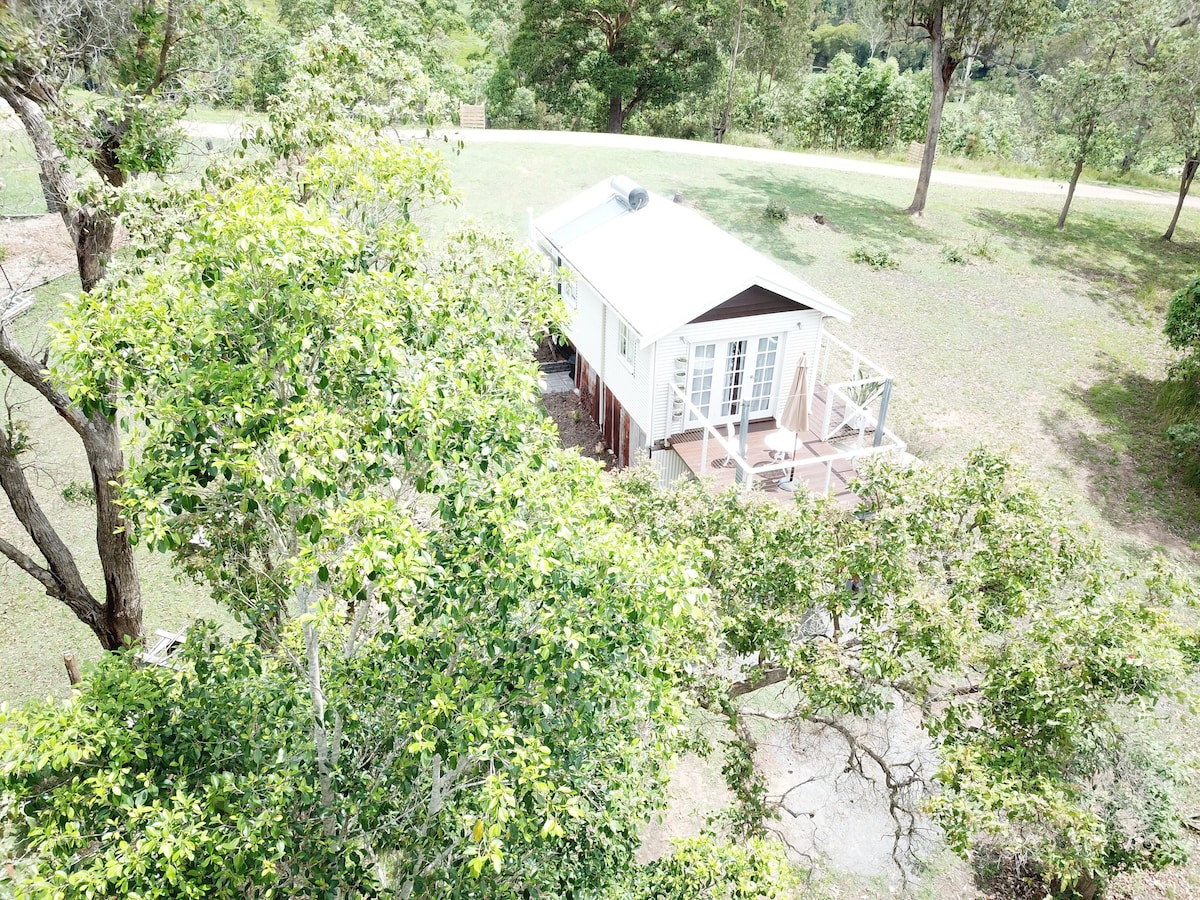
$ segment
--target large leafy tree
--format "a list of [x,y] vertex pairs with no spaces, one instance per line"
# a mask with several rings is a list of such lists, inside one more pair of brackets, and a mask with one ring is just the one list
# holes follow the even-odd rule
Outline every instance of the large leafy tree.
[[178,669],[132,671],[124,657],[109,658],[76,700],[17,713],[3,730],[7,796],[20,805],[28,889],[82,896],[246,896],[271,889],[291,896],[564,897],[599,889],[628,870],[642,821],[658,796],[679,715],[678,668],[689,660],[690,622],[704,597],[677,551],[632,544],[606,514],[612,498],[597,466],[555,448],[555,433],[537,408],[536,342],[555,315],[556,298],[530,261],[483,234],[465,233],[439,248],[425,247],[410,217],[420,204],[446,195],[445,174],[436,156],[358,134],[332,141],[289,170],[269,157],[213,181],[161,257],[79,299],[61,330],[62,366],[84,406],[118,401],[142,422],[125,501],[142,537],[180,553],[188,571],[207,580],[260,637],[227,644],[200,634]]
[[925,208],[945,102],[955,73],[960,65],[969,58],[986,58],[1013,44],[1032,37],[1048,24],[1054,12],[1054,4],[1047,0],[886,0],[882,11],[888,20],[915,31],[930,42],[930,63],[933,89],[925,145],[914,198],[907,211],[919,216]]
[[1154,103],[1168,125],[1169,140],[1178,158],[1182,157],[1181,173],[1177,204],[1163,239],[1172,240],[1186,198],[1200,165],[1200,13],[1181,14],[1164,35],[1149,66]]
[[[961,851],[982,841],[1034,861],[1047,889],[1073,888],[1086,895],[1115,871],[1175,862],[1181,855],[1180,824],[1164,763],[1147,757],[1128,716],[1178,688],[1186,660],[1195,660],[1196,636],[1173,625],[1166,609],[1183,587],[1166,572],[1153,567],[1136,580],[1110,567],[1099,548],[1003,459],[979,451],[954,469],[875,467],[856,487],[865,504],[854,517],[829,503],[799,497],[794,511],[688,487],[662,493],[648,478],[629,481],[632,503],[616,508],[627,526],[656,541],[690,547],[718,607],[721,646],[713,671],[696,685],[700,702],[725,717],[738,736],[755,720],[825,732],[846,743],[848,765],[882,784],[900,845],[919,828],[917,811],[930,796],[949,842]],[[770,826],[770,813],[744,740],[731,742],[735,823],[750,834]],[[912,760],[899,755],[891,734],[873,731],[885,711],[901,707],[918,717],[936,760],[933,773],[914,746]],[[779,685],[768,700],[754,702],[760,690]],[[729,680],[730,660],[739,660],[740,674]]]
[[620,134],[629,115],[638,109],[669,104],[690,92],[706,91],[717,75],[719,56],[713,30],[719,7],[708,0],[524,0],[522,22],[511,46],[511,63],[547,104],[564,110],[578,104],[581,89],[599,105],[597,120],[604,121],[609,132]]
[[[180,111],[156,95],[171,83],[164,74],[151,99],[76,98],[60,93],[44,95],[47,73],[70,69],[70,59],[59,60],[60,43],[48,42],[43,71],[30,68],[29,44],[36,35],[0,11],[0,23],[25,43],[26,54],[11,56],[6,98],[19,110],[38,151],[48,195],[58,198],[64,216],[83,231],[80,268],[86,290],[98,290],[118,212],[130,232],[134,260],[122,268],[120,285],[139,277],[139,262],[167,251],[170,238],[196,211],[191,202],[225,177],[219,167],[209,173],[215,181],[200,188],[188,184],[157,182],[152,191],[141,191],[133,180],[134,173],[150,174],[171,151],[174,131],[155,131]],[[121,428],[121,384],[92,378],[84,395],[66,390],[64,379],[47,370],[47,356],[18,346],[0,317],[0,362],[42,396],[79,436],[87,457],[95,499],[97,552],[105,579],[102,597],[84,582],[73,554],[40,505],[27,473],[37,436],[23,434],[9,422],[0,427],[0,482],[25,536],[0,539],[0,554],[33,578],[91,628],[104,648],[114,650],[138,639],[142,628],[141,595],[124,495],[126,461]],[[277,164],[293,165],[316,145],[333,139],[347,115],[362,126],[377,128],[421,97],[426,87],[418,67],[396,57],[385,59],[361,30],[337,18],[299,48],[294,75],[262,132],[250,143],[241,166],[254,166],[265,175]],[[74,152],[112,161],[111,181],[78,182],[58,140],[60,134],[70,135]],[[163,29],[149,84],[153,84],[177,47],[168,37],[173,27],[150,15],[147,26]],[[114,55],[112,65],[123,61],[134,68],[140,54],[148,60],[155,45],[134,29],[124,56]],[[73,338],[75,349],[90,347],[92,323],[82,323]],[[55,129],[40,104],[54,98]],[[107,232],[104,254],[95,255],[97,232]],[[125,92],[133,89],[115,73],[110,75]],[[87,43],[80,43],[79,55],[91,59]],[[129,111],[122,124],[114,119],[120,109]],[[98,137],[114,127],[119,138]],[[84,112],[73,115],[74,104],[82,104]]]

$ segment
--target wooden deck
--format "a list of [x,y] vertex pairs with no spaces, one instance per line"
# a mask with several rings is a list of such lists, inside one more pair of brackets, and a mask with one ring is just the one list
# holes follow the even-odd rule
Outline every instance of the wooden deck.
[[[795,449],[795,481],[819,496],[830,495],[847,507],[857,506],[860,499],[849,490],[848,483],[855,477],[856,471],[852,460],[839,460],[831,464],[816,464],[802,465],[804,461],[845,452],[849,448],[822,441],[818,433],[825,416],[825,392],[819,384],[814,392],[810,415],[810,431],[799,434]],[[703,429],[694,429],[672,436],[671,446],[697,478],[708,479],[719,489],[735,483],[739,469],[733,461],[723,464],[726,454],[721,445],[710,437],[708,443],[707,462],[702,465],[704,434]],[[754,488],[785,503],[790,501],[794,494],[778,487],[778,481],[789,476],[792,470],[788,463],[791,458],[775,462],[765,440],[779,428],[773,418],[750,423],[747,438],[745,459],[753,467],[776,465],[784,468],[756,474]],[[740,444],[739,426],[735,425],[733,443],[735,450]],[[870,447],[871,435],[867,434],[863,440]]]

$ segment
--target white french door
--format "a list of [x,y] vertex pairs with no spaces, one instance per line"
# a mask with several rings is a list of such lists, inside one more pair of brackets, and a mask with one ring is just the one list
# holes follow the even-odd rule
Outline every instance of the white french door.
[[[758,418],[772,414],[776,392],[777,372],[780,360],[780,336],[774,335],[693,345],[691,352],[689,383],[690,400],[712,423],[721,424],[740,420],[743,402],[748,403],[751,416]],[[696,424],[695,415],[689,415],[689,424]]]

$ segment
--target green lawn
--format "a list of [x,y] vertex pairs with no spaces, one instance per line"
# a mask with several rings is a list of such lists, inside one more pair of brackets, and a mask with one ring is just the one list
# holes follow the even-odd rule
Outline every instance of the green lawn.
[[[10,638],[0,656],[0,700],[12,702],[68,693],[68,684],[61,653],[69,650],[82,660],[97,660],[102,652],[94,636],[62,604],[46,595],[39,585],[11,564],[0,562],[0,617]],[[73,432],[52,411],[21,384],[13,384],[6,392],[7,403],[15,405],[14,418],[27,429],[37,445],[29,460],[37,464],[32,476],[39,499],[64,540],[72,547],[92,591],[103,597],[103,583],[94,549],[94,508],[80,501],[68,502],[62,494],[71,485],[87,485],[89,478],[83,451]],[[175,630],[203,617],[234,627],[231,617],[214,603],[198,585],[176,581],[167,556],[143,551],[137,560],[143,584],[146,628]],[[64,293],[79,291],[78,278],[72,275],[40,288],[34,307],[16,322],[13,333],[25,346],[44,345],[45,323],[59,310]],[[0,508],[0,531],[11,540],[23,534],[6,505]]]
[[[31,144],[22,129],[0,129],[0,216],[29,215],[45,214],[47,210],[38,177],[38,170]],[[219,151],[230,142],[227,138],[208,139],[185,136],[175,161],[173,172],[184,175],[193,174],[203,169],[207,162],[209,145]],[[235,111],[194,108],[189,111],[189,121],[210,124],[224,124],[243,123],[254,125],[263,120],[263,116]],[[85,178],[91,177],[84,166],[78,164],[75,169]]]
[[[524,235],[530,207],[538,213],[603,178],[620,171],[667,196],[676,191],[714,221],[795,271],[853,311],[854,322],[836,332],[893,372],[897,380],[890,422],[917,455],[930,460],[954,458],[980,442],[1009,450],[1058,494],[1074,502],[1078,516],[1098,524],[1113,544],[1139,554],[1158,546],[1189,560],[1200,544],[1196,494],[1174,478],[1152,401],[1170,357],[1160,330],[1169,294],[1200,267],[1200,216],[1187,209],[1173,245],[1159,241],[1171,208],[1077,200],[1065,233],[1055,231],[1058,198],[934,186],[925,218],[914,220],[900,211],[911,200],[912,185],[902,180],[647,152],[565,147],[478,144],[449,157],[465,214]],[[887,251],[901,262],[897,269],[875,271],[849,260],[850,251],[861,246]],[[785,204],[793,215],[781,226],[762,216],[769,199]],[[432,223],[440,229],[450,218],[438,212]],[[952,248],[969,264],[945,260]]]
[[38,179],[38,170],[30,143],[23,130],[11,129],[0,129],[0,215],[28,215],[46,213],[46,207]]

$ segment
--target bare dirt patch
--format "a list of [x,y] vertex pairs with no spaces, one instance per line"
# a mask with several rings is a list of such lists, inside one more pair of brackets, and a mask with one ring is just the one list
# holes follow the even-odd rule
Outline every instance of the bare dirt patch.
[[0,219],[0,266],[3,276],[0,280],[0,291],[28,291],[71,272],[76,266],[75,252],[61,217],[51,214],[41,216]]
[[544,408],[557,425],[562,445],[567,448],[577,448],[581,456],[598,460],[606,464],[611,464],[612,456],[604,446],[599,428],[580,404],[580,397],[574,392],[559,393],[543,394],[542,401]]

